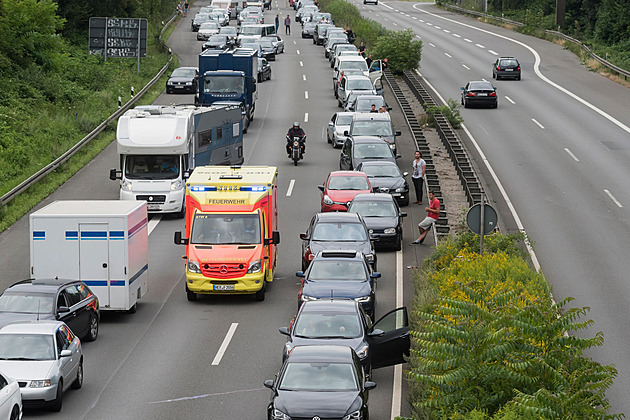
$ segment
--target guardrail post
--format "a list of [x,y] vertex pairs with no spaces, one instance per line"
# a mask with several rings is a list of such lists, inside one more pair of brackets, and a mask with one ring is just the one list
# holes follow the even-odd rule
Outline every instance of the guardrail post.
[[118,96],[118,108],[120,109],[122,106],[122,100],[121,96]]

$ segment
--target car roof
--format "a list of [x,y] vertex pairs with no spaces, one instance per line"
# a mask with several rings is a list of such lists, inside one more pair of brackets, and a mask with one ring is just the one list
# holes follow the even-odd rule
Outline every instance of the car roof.
[[[361,112],[355,112],[353,119],[355,121],[359,120],[364,121],[374,120],[391,121],[391,116],[387,113],[383,113]],[[381,95],[369,95],[370,99],[371,98]],[[366,95],[360,95],[363,96],[368,96]]]
[[363,172],[355,171],[348,171],[340,170],[338,171],[334,171],[330,172],[329,177],[343,176],[362,177],[366,177],[366,176]]
[[351,299],[334,298],[332,299],[319,299],[312,301],[303,302],[301,309],[301,313],[308,312],[320,312],[324,311],[328,312],[351,313],[358,313],[358,303]]
[[335,113],[338,117],[341,116],[350,116],[354,114],[354,112],[342,111],[340,111]]
[[328,212],[326,213],[317,213],[316,217],[317,217],[318,222],[331,222],[329,223],[346,222],[355,223],[360,222],[359,215],[354,213],[340,212]]
[[54,334],[58,327],[64,324],[64,322],[52,320],[40,320],[38,321],[26,321],[11,323],[1,328],[0,329],[0,334]]
[[305,346],[298,346],[294,347],[287,360],[291,362],[322,363],[320,362],[342,362],[353,363],[352,351],[354,350],[347,346],[335,345],[307,345]]
[[357,56],[351,55],[349,56],[341,56],[337,58],[338,60],[343,61],[365,61],[365,59],[361,56]]
[[179,67],[174,70],[176,70],[180,69],[193,70],[197,71],[199,69],[196,67]]
[[383,201],[392,202],[393,198],[391,194],[383,193],[362,193],[355,195],[352,201]]
[[55,294],[59,289],[71,284],[80,282],[76,280],[50,279],[28,279],[15,283],[9,287],[4,291],[20,291],[28,293],[38,292],[40,293]]
[[[380,95],[360,95],[356,98],[359,99],[362,101],[375,100],[382,100],[384,103],[384,97]],[[373,116],[374,116],[375,113],[369,113]],[[363,114],[363,112],[359,113],[354,113],[357,114]],[[381,114],[383,113],[378,113]]]

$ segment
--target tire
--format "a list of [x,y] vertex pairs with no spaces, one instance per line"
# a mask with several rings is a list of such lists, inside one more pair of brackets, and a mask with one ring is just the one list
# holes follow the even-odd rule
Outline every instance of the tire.
[[266,280],[263,280],[263,286],[261,290],[257,292],[256,291],[255,297],[256,301],[263,301],[265,300],[266,286]]
[[82,386],[84,377],[83,376],[83,360],[81,360],[78,367],[77,376],[75,380],[71,385],[72,390],[73,389],[80,389]]
[[181,219],[185,217],[186,210],[185,206],[185,202],[182,203],[182,208],[177,212],[174,215],[176,219]]
[[97,316],[94,314],[90,314],[89,319],[89,324],[88,331],[84,337],[82,338],[86,341],[90,341],[89,342],[95,341],[98,335],[99,325]]
[[468,102],[464,100],[463,102],[464,108],[469,108],[469,106]]
[[521,79],[521,75],[520,75],[515,79],[518,81],[522,80]]
[[495,79],[496,79],[496,76],[494,72],[493,71],[492,78]]
[[294,166],[297,166],[298,164],[298,159],[294,159],[293,162],[294,162]]
[[136,313],[137,309],[137,303],[133,303],[135,304],[127,311],[128,314],[132,314]]
[[56,398],[50,403],[49,407],[50,411],[56,412],[60,411],[62,407],[63,387],[63,380],[61,379],[60,378],[57,389]]
[[328,134],[327,135],[327,143],[333,143]]
[[402,248],[402,238],[400,235],[397,239],[397,241],[396,245],[394,245],[393,249],[396,251],[400,251]]
[[494,103],[496,104],[493,104],[492,108],[497,109],[498,107],[498,102]]
[[11,412],[10,419],[11,420],[19,420],[19,408],[16,404],[16,406],[14,406]]
[[186,287],[187,299],[189,301],[196,301],[197,299],[197,295],[196,293],[189,290],[186,283]]

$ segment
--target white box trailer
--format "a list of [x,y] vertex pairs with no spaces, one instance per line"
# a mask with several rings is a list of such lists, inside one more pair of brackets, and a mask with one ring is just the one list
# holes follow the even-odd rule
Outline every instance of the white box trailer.
[[62,279],[78,279],[86,283],[98,297],[101,310],[110,310],[135,312],[137,300],[148,292],[148,223],[146,201],[96,200],[94,201],[56,201],[37,211],[30,214],[30,254],[31,276],[35,279],[57,278]]

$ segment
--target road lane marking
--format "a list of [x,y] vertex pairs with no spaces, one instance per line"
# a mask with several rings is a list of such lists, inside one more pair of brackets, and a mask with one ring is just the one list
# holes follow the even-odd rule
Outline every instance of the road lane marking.
[[375,13],[375,15],[380,17],[381,16],[377,13]]
[[546,128],[535,119],[532,118],[532,121],[536,124],[542,129],[544,129]]
[[567,148],[563,149],[577,162],[579,162],[579,159]]
[[395,9],[394,10],[395,12],[399,12],[399,10]]
[[309,114],[307,113],[305,113],[304,118],[304,122],[306,123],[308,122]]
[[393,10],[393,7],[389,6],[386,4],[381,3],[381,5],[391,10]]
[[429,22],[427,22],[425,23],[429,26],[433,26],[433,24]]
[[[391,420],[400,416],[401,412],[402,394],[402,364],[397,364],[394,368],[394,372],[392,396]],[[403,306],[404,302],[403,295],[403,252],[401,250],[396,252],[396,308]]]
[[389,21],[389,19],[388,18],[384,18],[385,21]]
[[297,54],[300,55],[300,51],[298,50],[296,50]]
[[305,91],[304,93],[305,99],[308,99],[309,98],[308,93],[308,91]]
[[398,26],[398,24],[394,22],[393,21],[393,25]]
[[166,403],[186,401],[199,399],[204,398],[221,396],[251,392],[257,392],[266,389],[263,387],[260,388],[230,391],[214,393],[210,393],[198,395],[186,397],[156,401],[150,401],[145,404],[161,404]]
[[461,35],[457,34],[451,34],[456,37],[461,38]]
[[444,53],[447,57],[452,58],[452,56],[447,53]]
[[214,359],[211,364],[214,366],[219,365],[224,354],[236,330],[238,323],[232,323],[219,349]]
[[484,47],[485,49],[485,46],[481,44],[475,44],[476,46],[483,49]]
[[428,44],[432,47],[435,47],[435,45],[431,43]]
[[306,80],[306,75],[303,75],[303,80],[306,81],[307,79]]
[[450,31],[445,29],[444,28],[443,32],[448,33],[450,33]]
[[293,42],[295,46],[296,42],[296,41],[294,40]]
[[434,25],[434,28],[439,30],[442,28],[436,25],[435,27]]
[[470,70],[470,68],[464,64],[461,65],[468,70]]
[[418,18],[414,16],[413,15],[412,19],[417,20]]
[[465,42],[472,43],[472,40],[465,38],[464,37]]
[[162,216],[161,214],[156,214],[158,215],[154,215],[148,223],[148,235],[150,235],[153,230],[158,224],[161,220]]
[[510,103],[515,104],[515,103],[510,97],[506,96],[505,95],[505,99],[509,101]]
[[613,201],[619,208],[623,208],[623,206],[612,194],[609,190],[605,189],[604,190],[604,191]]
[[288,197],[290,197],[292,193],[295,183],[295,179],[291,179],[286,195]]
[[299,62],[301,67],[303,67],[303,62],[301,61]]
[[498,53],[492,50],[489,50],[487,51],[494,55],[499,55]]

